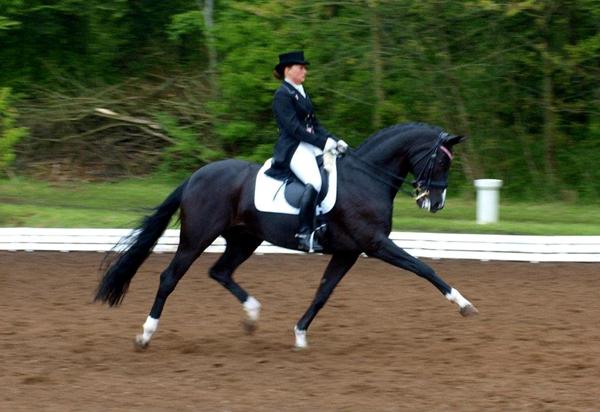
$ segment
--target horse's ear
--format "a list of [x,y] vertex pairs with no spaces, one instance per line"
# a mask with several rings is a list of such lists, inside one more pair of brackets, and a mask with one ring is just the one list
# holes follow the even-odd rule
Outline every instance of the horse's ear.
[[448,135],[444,140],[445,145],[451,147],[466,140],[467,138],[466,136],[458,135]]

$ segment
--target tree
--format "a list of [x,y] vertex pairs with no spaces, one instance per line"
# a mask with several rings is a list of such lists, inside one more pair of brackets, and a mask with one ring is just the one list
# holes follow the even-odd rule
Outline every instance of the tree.
[[27,135],[27,129],[15,126],[17,115],[16,111],[12,105],[11,98],[11,92],[10,88],[0,88],[0,173],[7,173],[11,164],[15,159],[15,155],[14,148],[17,143]]

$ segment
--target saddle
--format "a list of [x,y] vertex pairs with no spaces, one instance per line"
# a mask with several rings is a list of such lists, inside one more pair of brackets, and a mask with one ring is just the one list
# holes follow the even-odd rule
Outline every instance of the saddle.
[[[294,175],[293,175],[285,181],[284,195],[287,202],[292,206],[298,208],[300,207],[300,200],[305,188],[305,184]],[[325,198],[329,189],[328,172],[324,169],[323,156],[319,154],[316,158],[322,183],[320,192],[317,197],[317,204],[320,204]]]
[[[254,196],[255,206],[259,211],[276,213],[293,214],[298,215],[301,196],[304,190],[305,186],[298,178],[293,175],[284,181],[277,180],[263,173],[271,166],[271,159],[268,159],[259,171],[256,178],[255,192]],[[337,172],[336,161],[333,165],[328,167],[329,172],[324,168],[323,155],[317,156],[317,161],[322,180],[322,187],[317,199],[316,216],[328,213],[332,209],[335,204],[337,195]]]

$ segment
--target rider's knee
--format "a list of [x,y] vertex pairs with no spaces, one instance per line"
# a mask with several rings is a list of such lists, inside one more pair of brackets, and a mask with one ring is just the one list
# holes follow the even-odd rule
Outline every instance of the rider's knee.
[[322,187],[322,183],[320,179],[317,180],[316,179],[313,183],[309,183],[313,186],[317,193],[320,193]]
[[303,184],[312,186],[317,192],[317,193],[320,192],[322,186],[322,182],[320,174],[318,171],[314,172],[310,172],[307,170],[305,170],[303,175],[299,176],[298,176],[302,182]]

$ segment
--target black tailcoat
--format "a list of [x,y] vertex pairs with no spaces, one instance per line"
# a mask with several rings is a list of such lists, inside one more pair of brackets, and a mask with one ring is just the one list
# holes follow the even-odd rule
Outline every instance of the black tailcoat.
[[277,179],[283,180],[291,175],[290,164],[291,159],[300,142],[303,141],[323,149],[326,143],[327,138],[332,136],[325,128],[320,125],[314,113],[312,104],[307,93],[305,98],[291,85],[284,81],[274,94],[273,111],[279,131],[279,137],[275,147],[271,167],[267,170],[266,174]]

